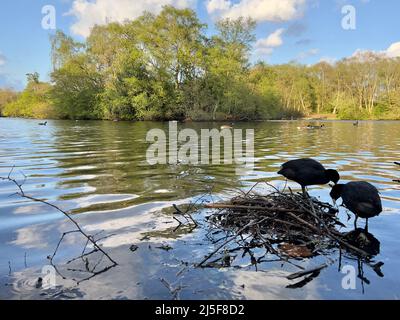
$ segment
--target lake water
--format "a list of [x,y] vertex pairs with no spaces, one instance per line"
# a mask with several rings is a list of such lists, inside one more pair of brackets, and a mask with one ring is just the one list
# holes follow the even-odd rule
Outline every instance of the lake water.
[[[66,279],[57,276],[55,286],[48,289],[36,288],[37,278],[43,277],[42,268],[48,264],[47,256],[53,253],[62,234],[74,228],[61,213],[45,205],[20,198],[14,194],[17,190],[11,183],[0,181],[0,299],[171,299],[172,295],[164,283],[169,282],[172,289],[180,287],[179,298],[184,299],[395,299],[400,297],[400,237],[400,185],[391,180],[400,177],[400,168],[393,163],[400,160],[400,122],[361,122],[357,128],[350,122],[325,122],[325,128],[320,130],[301,130],[308,123],[300,121],[278,122],[252,122],[236,124],[237,129],[255,129],[255,167],[253,171],[238,176],[237,165],[149,165],[146,160],[146,133],[153,128],[168,130],[168,123],[146,122],[50,121],[46,127],[38,126],[38,121],[0,118],[0,176],[7,176],[14,165],[12,176],[22,182],[24,191],[34,197],[47,200],[65,210],[69,210],[84,229],[93,235],[101,231],[107,238],[102,241],[103,248],[118,262],[118,266],[79,285],[73,281],[74,272]],[[257,182],[266,181],[281,189],[286,181],[275,173],[282,162],[301,157],[312,157],[320,161],[328,168],[335,168],[341,173],[342,181],[363,180],[371,182],[380,190],[383,199],[384,213],[370,221],[370,232],[381,242],[380,254],[373,260],[384,262],[382,278],[367,265],[363,266],[365,281],[357,278],[355,289],[345,290],[342,286],[344,274],[340,272],[340,265],[358,267],[358,261],[345,256],[339,262],[339,252],[333,250],[329,257],[319,257],[296,262],[306,268],[311,268],[329,260],[330,264],[318,277],[301,288],[293,289],[288,286],[296,282],[287,280],[286,275],[299,270],[290,264],[279,262],[265,263],[255,270],[254,266],[242,264],[240,268],[201,269],[192,267],[217,247],[206,238],[205,209],[192,216],[203,225],[193,231],[183,227],[175,231],[177,223],[172,217],[172,204],[183,205],[207,193],[212,186],[213,201],[231,196],[239,189],[247,189]],[[62,267],[67,260],[77,256],[82,249],[82,239],[72,234],[60,247],[56,261]],[[219,123],[188,123],[178,125],[179,129],[192,128],[198,131],[203,128],[219,128]],[[329,186],[309,188],[310,195],[329,201]],[[341,220],[351,228],[353,224],[342,207],[340,214]],[[294,190],[299,188],[294,184],[289,184]]]

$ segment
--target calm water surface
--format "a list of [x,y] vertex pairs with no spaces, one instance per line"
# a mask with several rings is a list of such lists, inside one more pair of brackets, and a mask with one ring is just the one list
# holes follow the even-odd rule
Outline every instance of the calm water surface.
[[[171,295],[160,279],[165,279],[174,287],[181,286],[180,299],[391,299],[400,297],[400,239],[400,185],[391,181],[400,176],[400,170],[392,162],[400,160],[400,122],[362,122],[359,127],[354,127],[351,122],[326,122],[324,130],[298,130],[308,122],[262,122],[237,124],[237,128],[255,128],[255,171],[238,177],[235,165],[190,166],[181,164],[149,166],[146,160],[146,151],[149,145],[145,140],[147,131],[153,128],[168,129],[168,124],[155,122],[135,123],[50,121],[47,127],[38,127],[38,121],[0,118],[0,176],[7,176],[12,166],[15,166],[13,176],[23,182],[25,176],[24,191],[30,195],[47,200],[66,210],[70,210],[85,230],[93,234],[103,230],[105,235],[113,235],[103,241],[103,246],[120,265],[78,286],[72,281],[57,278],[57,287],[47,290],[34,288],[36,281],[42,274],[42,267],[48,263],[46,257],[53,252],[62,233],[74,228],[61,214],[44,205],[31,202],[13,195],[16,191],[12,183],[0,182],[0,299],[110,299],[170,299]],[[341,283],[344,275],[339,271],[339,252],[333,251],[329,258],[332,264],[311,282],[299,289],[286,288],[295,282],[286,279],[286,275],[299,270],[288,263],[266,263],[257,271],[243,262],[242,268],[196,269],[191,266],[216,247],[206,239],[204,226],[193,231],[183,228],[174,233],[176,223],[171,217],[173,203],[184,204],[203,195],[212,187],[214,200],[232,195],[237,188],[245,189],[263,180],[282,189],[286,182],[275,173],[282,162],[299,157],[312,157],[321,161],[326,167],[339,169],[343,181],[366,180],[377,186],[383,196],[384,210],[381,216],[371,220],[370,231],[381,242],[381,251],[374,261],[382,261],[384,277],[379,277],[369,266],[364,266],[364,275],[370,282],[365,284],[358,278],[355,290],[343,290]],[[82,239],[72,236],[60,249],[57,259],[60,264],[77,255],[82,248]],[[329,187],[315,187],[310,189],[310,194],[329,202]],[[219,124],[208,123],[179,124],[179,128],[219,128]],[[297,262],[307,269],[326,261],[326,256]],[[343,257],[341,264],[357,267],[358,261]],[[352,224],[343,208],[339,216],[350,228]],[[205,212],[200,212],[194,217],[204,223]],[[128,250],[133,243],[139,247],[135,252]],[[157,248],[166,245],[172,248],[168,251]]]

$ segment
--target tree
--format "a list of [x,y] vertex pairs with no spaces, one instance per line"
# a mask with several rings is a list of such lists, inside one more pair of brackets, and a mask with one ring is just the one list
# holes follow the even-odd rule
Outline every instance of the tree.
[[70,119],[95,119],[103,117],[98,108],[98,96],[101,92],[103,88],[103,82],[101,77],[87,55],[83,54],[79,54],[66,62],[63,66],[52,73],[51,77],[54,84],[51,91],[51,98],[60,117]]
[[39,79],[40,77],[39,73],[35,72],[34,73],[30,73],[26,74],[27,78],[28,85],[31,84],[37,84],[39,83]]
[[8,104],[15,101],[16,100],[18,96],[16,92],[14,90],[10,89],[0,89],[0,116],[2,116],[4,107]]
[[50,92],[51,86],[47,83],[39,82],[39,74],[35,72],[27,74],[28,82],[27,86],[23,92],[17,96],[14,96],[9,102],[4,105],[2,112],[5,116],[19,117],[38,118],[57,117],[50,102]]
[[51,57],[53,68],[53,72],[60,68],[72,58],[83,51],[85,49],[85,45],[72,39],[72,38],[66,35],[61,31],[57,30],[55,34],[50,37],[51,49]]
[[165,6],[159,14],[146,13],[134,20],[94,26],[85,42],[79,42],[59,31],[51,38],[53,70],[50,84],[41,83],[37,73],[27,74],[28,84],[23,92],[0,106],[2,114],[38,117],[48,116],[73,119],[170,120],[174,119],[211,120],[244,120],[299,117],[315,114],[331,114],[342,119],[400,119],[400,58],[390,58],[383,54],[363,52],[333,64],[322,62],[309,66],[291,62],[280,65],[269,65],[265,63],[251,64],[249,59],[255,39],[255,22],[250,19],[222,19],[216,23],[215,34],[207,35],[206,28],[193,10]]
[[51,98],[60,118],[77,119],[94,119],[102,116],[97,109],[97,96],[101,91],[103,87],[102,79],[91,56],[87,54],[84,50],[86,46],[77,42],[60,31],[52,38],[53,71],[51,75],[51,79],[54,84],[51,91]]

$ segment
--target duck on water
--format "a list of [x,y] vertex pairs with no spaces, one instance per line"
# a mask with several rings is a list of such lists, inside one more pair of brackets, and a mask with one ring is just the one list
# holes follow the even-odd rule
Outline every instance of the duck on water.
[[314,125],[308,124],[307,126],[303,127],[297,127],[298,130],[304,130],[302,129],[312,130],[323,129],[325,128],[325,124],[320,125],[316,126],[318,125]]
[[307,127],[307,129],[321,129],[325,128],[325,124],[324,124],[317,126],[309,124]]

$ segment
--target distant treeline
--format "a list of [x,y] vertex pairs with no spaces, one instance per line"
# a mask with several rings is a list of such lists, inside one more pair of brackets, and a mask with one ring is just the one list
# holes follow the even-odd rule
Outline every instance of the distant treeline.
[[158,120],[180,119],[203,120],[240,120],[294,118],[316,114],[330,115],[343,119],[400,119],[400,59],[369,52],[364,52],[332,64],[324,62],[309,66],[292,63],[282,65],[250,64],[249,59],[255,37],[254,32],[255,22],[249,19],[221,20],[216,25],[217,35],[206,36],[206,26],[200,22],[194,11],[187,9],[179,10],[167,5],[159,15],[147,13],[135,20],[95,27],[83,44],[59,31],[51,38],[53,71],[51,75],[51,83],[40,82],[38,73],[28,74],[28,84],[25,90],[17,95],[7,90],[0,91],[0,115],[45,118],[80,119]]

